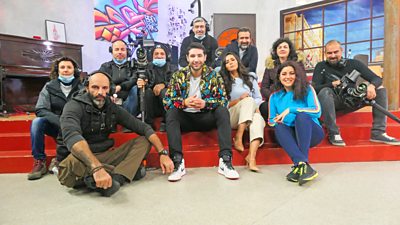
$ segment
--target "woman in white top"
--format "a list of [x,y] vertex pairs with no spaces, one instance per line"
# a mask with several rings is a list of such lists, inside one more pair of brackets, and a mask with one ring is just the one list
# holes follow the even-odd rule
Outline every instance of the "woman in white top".
[[223,58],[220,72],[224,80],[226,92],[229,100],[229,107],[231,126],[232,128],[237,130],[234,140],[234,148],[240,152],[244,151],[243,140],[243,134],[246,129],[248,129],[250,138],[249,153],[245,159],[250,170],[256,172],[260,171],[256,164],[256,153],[258,149],[264,142],[264,132],[265,122],[258,109],[262,99],[256,78],[249,74],[241,62],[238,56],[234,53],[228,52]]

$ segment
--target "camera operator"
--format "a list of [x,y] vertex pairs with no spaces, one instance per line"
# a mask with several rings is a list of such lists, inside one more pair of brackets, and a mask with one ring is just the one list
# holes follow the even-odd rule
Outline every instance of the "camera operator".
[[[341,81],[328,79],[332,74],[336,76],[340,79],[346,74],[350,74],[354,70],[358,71],[361,75],[362,78],[369,82],[369,84],[367,88],[366,99],[371,100],[375,100],[375,102],[387,110],[387,97],[386,90],[382,85],[382,79],[374,73],[365,65],[361,62],[353,59],[343,59],[342,54],[343,50],[339,41],[335,40],[330,40],[325,47],[325,53],[326,61],[320,62],[316,65],[313,76],[312,83],[318,94],[322,109],[322,114],[324,119],[324,123],[327,129],[329,142],[333,145],[340,146],[346,146],[340,134],[338,126],[336,124],[336,111],[340,111],[346,113],[354,111],[360,108],[352,108],[345,104],[344,105],[343,99],[334,90],[337,86],[341,85]],[[373,117],[373,126],[371,130],[371,136],[370,141],[375,142],[379,142],[394,145],[400,145],[400,141],[386,134],[386,115],[373,107],[372,111]]]
[[144,85],[146,85],[145,96],[145,122],[153,127],[153,122],[154,118],[158,116],[162,116],[162,120],[160,128],[161,133],[166,131],[165,116],[165,110],[162,102],[166,92],[168,84],[173,73],[179,69],[176,66],[171,64],[170,61],[169,51],[165,45],[157,44],[151,51],[151,57],[152,61],[148,65],[146,70],[146,74],[147,80],[138,79],[138,87],[140,88]]
[[117,97],[116,103],[118,104],[118,99],[122,99],[122,105],[131,115],[136,116],[138,113],[138,90],[135,84],[137,80],[137,76],[133,69],[130,65],[128,58],[131,54],[131,50],[125,41],[121,40],[117,40],[113,42],[111,47],[110,45],[109,51],[112,55],[112,60],[108,62],[103,63],[100,68],[99,71],[107,73],[111,75],[113,84],[112,83],[112,88]]

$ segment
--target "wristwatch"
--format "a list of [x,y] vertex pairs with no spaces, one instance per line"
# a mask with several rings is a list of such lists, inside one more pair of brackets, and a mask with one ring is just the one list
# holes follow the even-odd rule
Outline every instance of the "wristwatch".
[[158,152],[159,156],[164,155],[168,156],[169,154],[168,150],[164,149]]

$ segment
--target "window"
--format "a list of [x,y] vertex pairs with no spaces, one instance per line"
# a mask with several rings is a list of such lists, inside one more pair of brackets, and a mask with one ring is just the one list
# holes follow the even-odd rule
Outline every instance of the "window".
[[281,11],[281,17],[282,25],[281,36],[287,37],[293,41],[297,50],[302,51],[305,57],[307,69],[313,69],[318,62],[324,60],[324,46],[329,40],[336,39],[342,43],[344,50],[344,57],[351,58],[358,54],[367,54],[369,57],[369,62],[383,62],[384,20],[384,0],[342,0],[340,1],[323,1],[291,9]]

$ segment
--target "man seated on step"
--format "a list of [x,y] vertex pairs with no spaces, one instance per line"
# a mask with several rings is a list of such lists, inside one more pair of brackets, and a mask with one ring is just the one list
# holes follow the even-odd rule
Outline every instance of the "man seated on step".
[[112,55],[112,60],[102,64],[99,70],[106,73],[110,74],[112,78],[112,88],[114,92],[118,99],[117,103],[122,105],[130,114],[135,116],[139,113],[138,106],[139,101],[138,94],[138,88],[136,84],[138,79],[136,71],[132,68],[131,63],[128,59],[132,56],[132,52],[128,45],[123,39],[114,40],[108,50]]
[[[151,51],[152,61],[148,64],[146,72],[147,80],[145,82],[146,86],[145,97],[145,122],[153,127],[154,119],[159,116],[163,116],[162,117],[160,128],[161,133],[166,131],[165,118],[165,110],[163,106],[163,99],[167,90],[167,86],[171,78],[172,74],[178,70],[177,66],[171,64],[170,59],[171,61],[170,51],[165,45],[161,44],[157,44]],[[140,89],[142,84],[138,84],[138,86]]]
[[[57,154],[65,155],[65,151],[71,152],[59,165],[59,172],[58,177],[61,184],[70,187],[76,187],[83,180],[84,184],[89,188],[99,192],[104,196],[110,196],[119,190],[124,183],[132,181],[143,159],[153,144],[160,156],[160,162],[163,173],[171,173],[173,170],[173,163],[169,157],[160,140],[151,127],[137,119],[122,108],[113,103],[109,96],[111,77],[104,72],[96,71],[90,75],[85,83],[86,90],[79,93],[66,105],[60,120],[63,139],[65,145],[57,147]],[[118,147],[114,147],[114,140],[108,137],[114,128],[119,124],[141,135],[125,143]]]
[[186,174],[182,148],[181,131],[206,131],[217,127],[218,133],[219,149],[219,165],[218,172],[229,179],[238,179],[239,175],[232,165],[231,134],[230,119],[227,107],[228,100],[226,96],[223,79],[220,75],[205,64],[206,58],[206,51],[203,45],[199,43],[191,43],[187,49],[186,59],[189,65],[174,73],[169,84],[164,100],[164,105],[167,111],[166,116],[166,125],[170,154],[175,166],[174,172],[168,178],[169,181],[176,181],[180,180],[182,176]]
[[[341,84],[340,79],[347,74],[351,74],[355,70],[359,72],[362,78],[369,82],[367,89],[366,98],[370,100],[375,100],[377,104],[386,109],[388,107],[386,90],[382,85],[382,78],[373,73],[368,67],[358,60],[342,58],[343,49],[340,42],[336,40],[329,40],[325,47],[325,55],[326,61],[319,62],[315,68],[313,76],[312,83],[318,95],[322,108],[323,121],[327,129],[329,142],[333,145],[340,146],[346,146],[339,132],[339,129],[336,123],[336,111],[341,111],[345,113],[357,110],[358,108],[350,108],[343,101],[334,89],[336,87]],[[379,142],[394,145],[400,145],[400,141],[386,134],[386,115],[374,108],[372,109],[373,121],[373,126],[371,130],[371,134],[370,141],[375,142]],[[338,79],[332,81],[332,74],[336,76]]]

